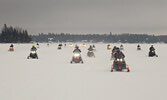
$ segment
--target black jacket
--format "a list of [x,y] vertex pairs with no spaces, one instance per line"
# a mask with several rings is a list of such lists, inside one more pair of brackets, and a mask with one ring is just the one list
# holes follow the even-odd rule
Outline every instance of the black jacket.
[[119,52],[117,51],[114,55],[114,56],[117,60],[117,58],[121,59],[119,58],[125,58],[125,56],[120,50]]
[[89,51],[93,51],[94,50],[93,47],[89,47],[88,49]]
[[156,49],[153,47],[148,48],[151,50],[149,51],[154,51]]
[[36,51],[38,49],[36,47],[32,47],[31,50],[32,51]]
[[14,46],[15,45],[11,45],[9,46],[13,48]]
[[76,49],[72,52],[75,53],[81,53],[81,50],[80,49]]

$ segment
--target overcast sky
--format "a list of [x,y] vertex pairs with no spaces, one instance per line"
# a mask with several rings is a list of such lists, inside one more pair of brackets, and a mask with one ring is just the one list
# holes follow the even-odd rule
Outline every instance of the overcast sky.
[[167,0],[0,0],[0,27],[3,27],[3,23],[4,24],[15,26],[18,26],[28,30],[31,34],[37,34],[41,32],[46,33],[50,32],[59,33],[63,32],[66,33],[107,33],[111,32],[116,33],[136,33],[159,34],[163,34],[167,35]]

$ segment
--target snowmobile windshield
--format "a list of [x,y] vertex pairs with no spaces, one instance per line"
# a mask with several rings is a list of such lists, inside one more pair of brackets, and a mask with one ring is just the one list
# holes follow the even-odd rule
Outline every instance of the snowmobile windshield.
[[79,57],[81,55],[78,53],[74,53],[74,57]]
[[35,51],[31,51],[32,54],[35,54],[37,52]]

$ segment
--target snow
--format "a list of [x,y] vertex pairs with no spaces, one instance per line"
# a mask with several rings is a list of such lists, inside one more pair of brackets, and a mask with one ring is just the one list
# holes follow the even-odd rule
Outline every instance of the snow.
[[[149,48],[151,44],[141,44],[142,51],[136,51],[137,44],[123,44],[126,63],[129,65],[131,71],[129,73],[125,71],[123,72],[110,72],[110,68],[113,62],[110,60],[111,50],[107,50],[107,44],[100,43],[96,45],[95,58],[89,58],[86,56],[87,52],[87,48],[80,47],[82,52],[81,54],[85,64],[71,64],[70,61],[72,57],[72,52],[74,47],[65,46],[67,47],[62,47],[62,50],[57,50],[58,44],[54,43],[47,47],[47,43],[42,43],[40,47],[37,52],[39,56],[39,60],[33,59],[26,59],[30,52],[31,44],[14,44],[15,52],[8,52],[9,44],[0,44],[0,59],[1,63],[0,68],[0,100],[159,100],[167,100],[166,92],[167,88],[167,73],[166,60],[167,54],[166,52],[167,48],[167,44],[153,44],[159,57],[155,57],[151,58],[147,57]],[[120,44],[111,44],[112,48],[114,45],[119,46]],[[89,46],[89,44],[86,45]]]

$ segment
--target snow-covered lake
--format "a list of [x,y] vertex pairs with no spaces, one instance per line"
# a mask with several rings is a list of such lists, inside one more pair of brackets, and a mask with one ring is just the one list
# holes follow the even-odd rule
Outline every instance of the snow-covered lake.
[[[57,50],[58,44],[51,44],[48,48],[47,44],[43,43],[37,51],[39,58],[38,60],[34,59],[26,59],[30,52],[31,44],[14,44],[15,52],[8,52],[10,44],[0,44],[0,100],[167,100],[167,67],[166,63],[167,53],[167,44],[154,44],[158,57],[149,58],[148,56],[149,48],[151,44],[141,44],[142,51],[136,51],[137,44],[124,44],[124,49],[125,59],[130,68],[130,72],[110,72],[110,68],[113,62],[110,59],[111,54],[111,50],[107,50],[107,44],[101,44],[103,43],[96,44],[95,58],[87,58],[87,49],[89,45],[87,43],[87,48],[81,47],[80,48],[82,52],[81,54],[85,64],[71,64],[70,61],[72,57],[73,53],[72,52],[74,47],[65,46],[67,47],[62,47],[62,50]],[[114,45],[119,46],[121,44],[111,44],[112,49]]]

